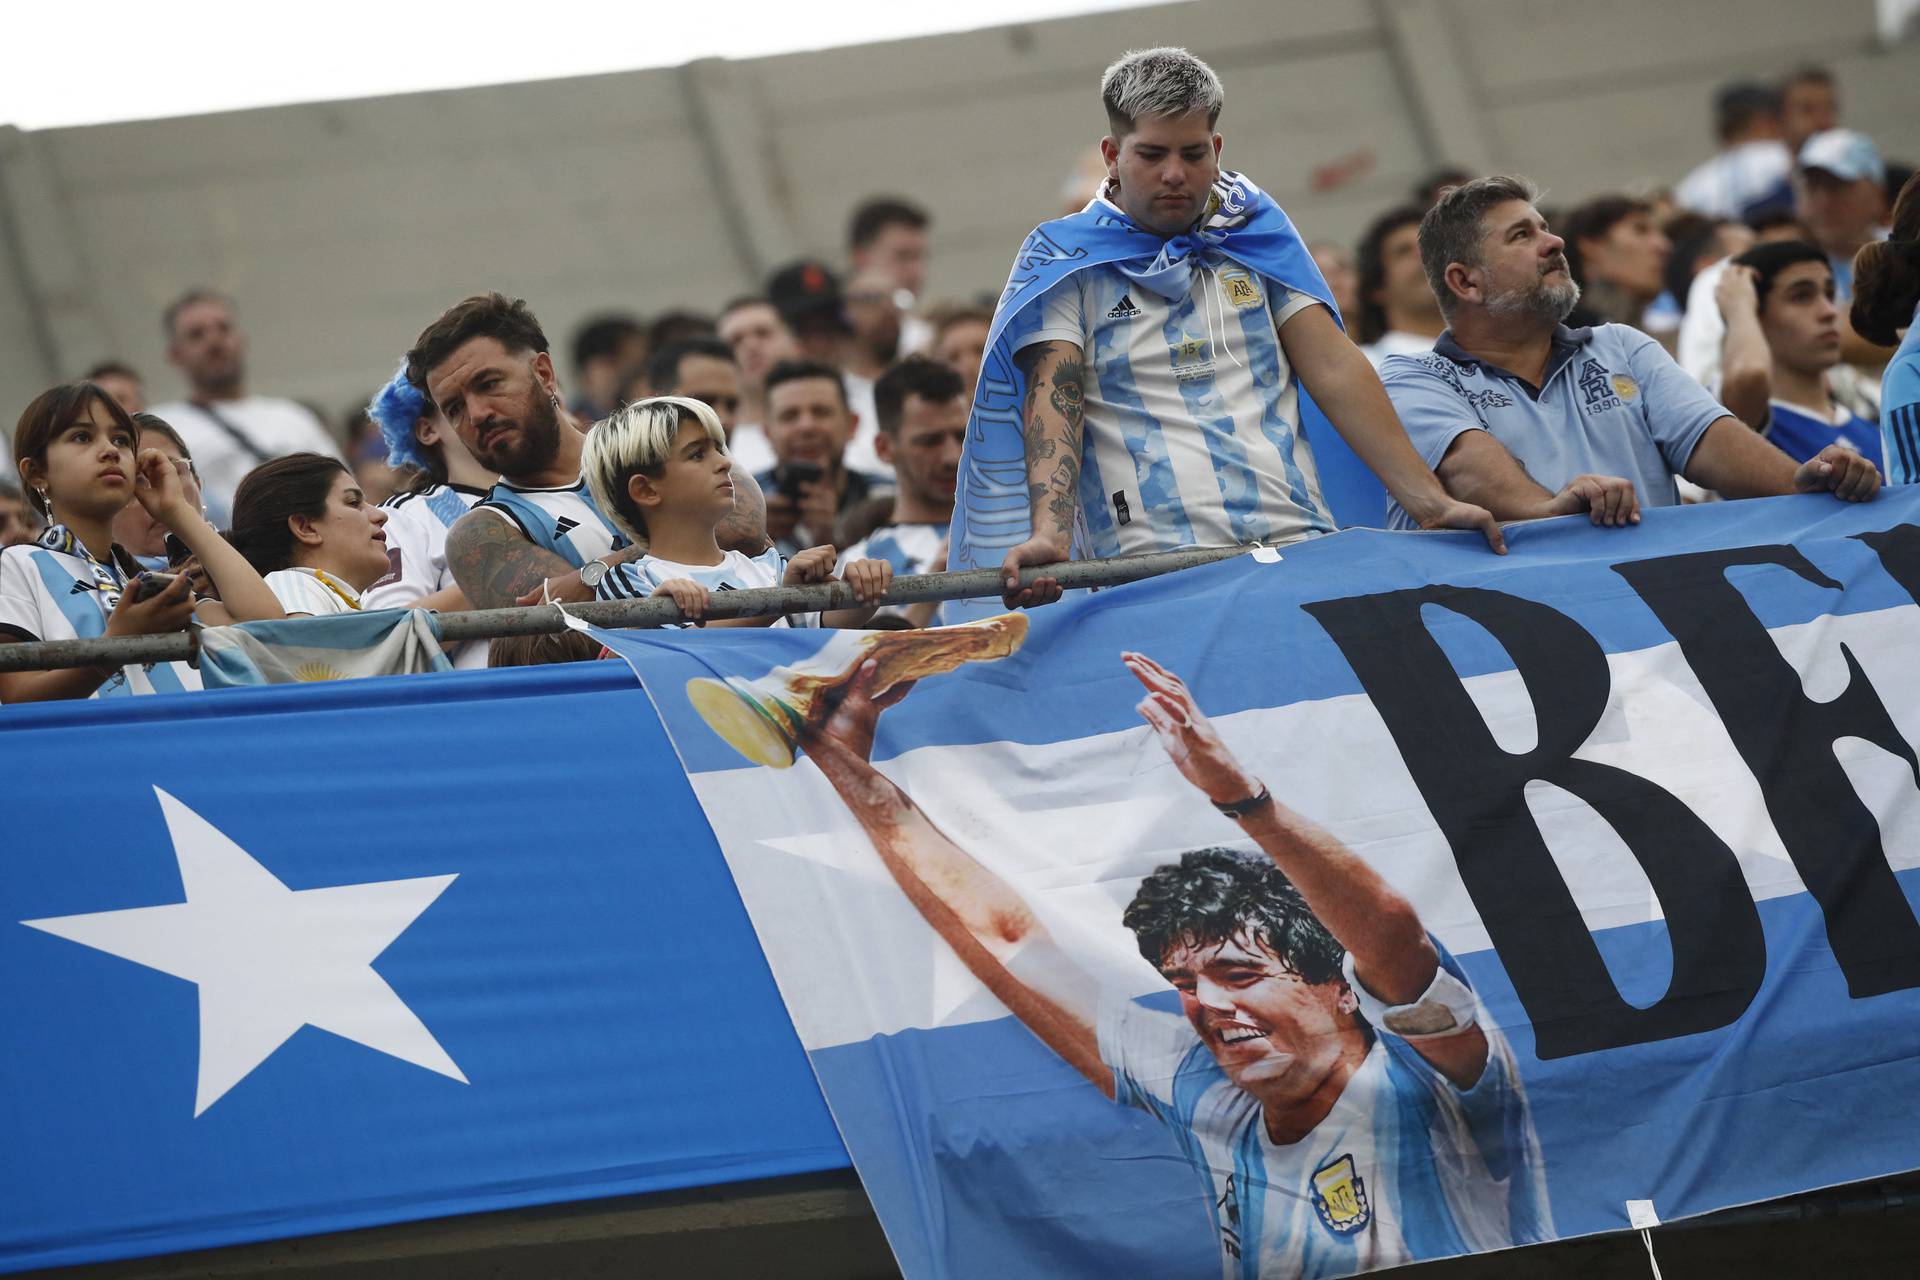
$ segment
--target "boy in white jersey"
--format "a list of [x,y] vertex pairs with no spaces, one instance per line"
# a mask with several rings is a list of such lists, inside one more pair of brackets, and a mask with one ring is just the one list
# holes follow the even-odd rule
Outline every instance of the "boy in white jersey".
[[911,688],[901,685],[874,697],[874,663],[858,673],[832,717],[806,737],[803,748],[861,823],[894,880],[961,960],[1033,1033],[1115,1102],[1143,1110],[1168,1126],[1204,1185],[1227,1278],[1335,1277],[1413,1261],[1552,1238],[1541,1155],[1511,1051],[1498,1031],[1482,1025],[1478,1001],[1460,969],[1426,932],[1412,904],[1329,833],[1284,806],[1232,756],[1179,679],[1141,654],[1122,659],[1147,692],[1139,708],[1178,770],[1258,847],[1258,854],[1213,847],[1190,852],[1144,879],[1123,917],[1142,953],[1178,992],[1183,1018],[1103,991],[1011,886],[960,848],[868,761],[878,715]]
[[[726,432],[713,410],[702,402],[682,397],[655,397],[626,406],[595,426],[583,446],[582,471],[597,504],[650,552],[636,560],[613,565],[595,588],[600,599],[670,597],[690,622],[702,622],[711,592],[831,581],[836,552],[832,546],[812,547],[788,559],[771,547],[756,556],[720,548],[717,531],[735,510],[735,471],[726,451]],[[873,615],[872,603],[884,595],[893,571],[885,561],[859,560],[848,564],[844,578],[863,607],[820,614],[713,620],[720,626],[814,625],[860,627]]]

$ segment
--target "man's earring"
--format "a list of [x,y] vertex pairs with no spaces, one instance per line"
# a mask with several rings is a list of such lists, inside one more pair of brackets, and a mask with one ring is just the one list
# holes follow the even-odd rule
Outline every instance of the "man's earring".
[[554,408],[560,407],[560,402],[556,393],[550,393],[550,401]]

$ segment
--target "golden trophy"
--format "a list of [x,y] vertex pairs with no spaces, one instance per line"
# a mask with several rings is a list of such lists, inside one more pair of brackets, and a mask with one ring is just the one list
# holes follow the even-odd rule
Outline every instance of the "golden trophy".
[[775,768],[788,768],[796,761],[802,736],[831,713],[834,692],[846,685],[869,658],[878,665],[872,693],[879,695],[895,685],[949,672],[966,663],[1002,659],[1019,650],[1026,636],[1029,622],[1024,614],[1010,613],[965,624],[909,631],[839,632],[809,659],[789,667],[777,667],[758,679],[698,677],[687,682],[688,700],[715,733],[751,762]]

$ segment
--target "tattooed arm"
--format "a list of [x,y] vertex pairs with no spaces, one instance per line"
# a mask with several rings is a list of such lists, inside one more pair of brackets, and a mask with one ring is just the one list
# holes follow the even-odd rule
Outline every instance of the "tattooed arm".
[[512,607],[520,596],[539,587],[545,578],[574,572],[561,556],[531,544],[518,529],[490,512],[475,509],[460,518],[447,533],[446,558],[455,579],[475,609]]
[[1022,589],[1018,579],[1022,567],[1067,560],[1078,506],[1078,485],[1083,433],[1084,367],[1081,348],[1073,343],[1056,340],[1035,343],[1019,351],[1015,358],[1027,381],[1022,413],[1033,532],[1028,540],[1010,550],[1002,564],[1005,578],[1004,602],[1010,607],[1045,604],[1060,597],[1060,586],[1051,578],[1038,579]]

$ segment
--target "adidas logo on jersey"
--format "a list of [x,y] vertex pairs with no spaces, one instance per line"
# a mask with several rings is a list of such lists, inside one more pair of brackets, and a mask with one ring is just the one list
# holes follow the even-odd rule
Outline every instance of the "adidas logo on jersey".
[[566,537],[568,533],[579,525],[580,521],[564,516],[556,517],[554,537],[557,540]]
[[1106,313],[1106,317],[1111,320],[1126,319],[1140,316],[1144,312],[1134,304],[1129,295],[1123,295],[1118,303]]

